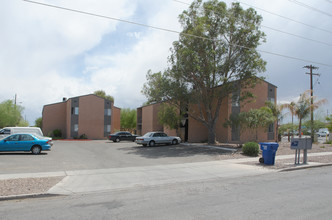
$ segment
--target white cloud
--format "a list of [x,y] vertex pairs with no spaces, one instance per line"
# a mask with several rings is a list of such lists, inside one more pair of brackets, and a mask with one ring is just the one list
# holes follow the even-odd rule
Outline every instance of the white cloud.
[[[0,89],[0,102],[12,98],[17,94],[18,102],[22,102],[28,120],[33,123],[36,118],[40,117],[43,105],[61,101],[63,97],[70,97],[88,94],[96,90],[102,89],[115,98],[115,105],[124,108],[128,107],[135,108],[139,106],[145,101],[145,97],[140,93],[147,72],[150,68],[153,72],[162,71],[167,67],[167,58],[170,54],[169,50],[173,41],[179,39],[177,34],[157,30],[97,17],[90,16],[20,1],[4,0],[0,8],[1,47],[0,54],[0,76],[3,83]],[[39,0],[42,2],[89,12],[116,18],[126,19],[137,22],[173,30],[181,31],[178,21],[178,15],[189,6],[174,1],[134,0],[101,0],[97,1],[89,0],[72,1],[62,0]],[[268,81],[278,86],[278,98],[280,102],[289,101],[297,101],[297,97],[309,87],[309,78],[302,67],[310,63],[303,62],[266,54],[261,54],[268,62],[266,76]],[[331,63],[331,49],[308,41],[302,40],[271,31],[265,31],[268,35],[268,42],[262,47],[269,51],[326,63]],[[314,25],[319,25],[328,30],[332,28],[331,20],[296,6],[288,1],[276,1],[272,2],[251,0],[246,3]],[[262,12],[258,10],[264,17],[264,25],[271,26],[286,31],[332,43],[330,34],[310,29]],[[328,95],[332,93],[331,88],[327,83],[332,81],[331,68],[320,66],[319,73],[321,73],[320,84],[315,84],[316,94],[320,98],[328,98],[332,101]],[[305,2],[312,5],[312,1]],[[316,3],[315,7],[321,7]],[[329,7],[325,5],[327,11]]]

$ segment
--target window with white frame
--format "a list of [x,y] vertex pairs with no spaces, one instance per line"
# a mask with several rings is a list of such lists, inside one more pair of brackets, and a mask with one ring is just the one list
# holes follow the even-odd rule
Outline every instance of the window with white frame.
[[74,124],[74,132],[78,132],[78,124]]

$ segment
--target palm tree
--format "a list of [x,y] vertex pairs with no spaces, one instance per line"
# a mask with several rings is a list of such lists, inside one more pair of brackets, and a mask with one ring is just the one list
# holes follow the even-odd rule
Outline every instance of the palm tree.
[[270,101],[266,101],[268,102],[265,102],[265,106],[269,108],[271,112],[277,123],[276,128],[276,135],[277,141],[275,142],[278,142],[279,138],[277,137],[279,137],[278,133],[279,123],[282,119],[283,118],[282,111],[284,107],[284,105],[277,105],[274,103]]
[[309,90],[300,95],[300,97],[297,103],[295,103],[294,108],[294,114],[298,117],[299,121],[299,137],[301,137],[301,133],[302,119],[310,115],[310,112],[318,108],[323,104],[326,103],[326,99],[322,99],[317,101],[314,101],[312,105],[311,102],[310,90]]
[[290,111],[292,118],[292,126],[293,124],[293,120],[295,113],[295,103],[293,102],[289,103],[288,105],[288,103],[284,104],[282,104],[282,109],[286,108]]

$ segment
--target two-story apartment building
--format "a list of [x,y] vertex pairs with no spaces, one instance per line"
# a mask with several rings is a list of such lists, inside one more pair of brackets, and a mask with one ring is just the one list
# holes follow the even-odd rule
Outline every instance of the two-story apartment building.
[[[270,101],[275,104],[276,102],[277,87],[261,79],[254,88],[245,89],[249,91],[255,96],[254,100],[243,105],[239,101],[239,95],[243,89],[241,88],[223,100],[218,121],[216,127],[216,141],[224,143],[242,143],[253,140],[252,132],[242,129],[242,130],[238,127],[225,127],[224,124],[229,118],[231,114],[237,114],[241,112],[245,112],[251,109],[257,109],[265,106],[265,101]],[[137,131],[140,136],[150,131],[163,131],[171,135],[179,135],[183,141],[192,142],[206,142],[208,139],[208,131],[207,127],[203,125],[203,123],[189,116],[182,121],[178,131],[168,129],[162,125],[159,124],[158,113],[161,103],[160,103],[139,107],[137,110]],[[259,141],[276,141],[276,123],[270,125],[269,128],[263,128],[259,129],[258,136]],[[189,106],[188,111],[196,107],[194,106]]]
[[120,129],[120,113],[121,109],[114,106],[112,101],[100,97],[93,94],[90,94],[66,99],[65,97],[62,102],[45,105],[43,108],[42,117],[42,129],[45,136],[56,129],[61,130],[63,138],[78,138],[82,135],[86,136],[90,139],[103,139],[107,138],[108,134]]

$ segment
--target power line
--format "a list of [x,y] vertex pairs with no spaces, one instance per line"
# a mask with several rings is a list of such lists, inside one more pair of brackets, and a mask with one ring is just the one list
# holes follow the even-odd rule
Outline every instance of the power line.
[[[145,27],[163,31],[168,32],[174,33],[185,36],[197,38],[205,40],[216,41],[215,39],[211,39],[211,38],[194,35],[193,34],[181,33],[181,32],[169,29],[143,24],[122,19],[106,16],[88,12],[83,11],[74,9],[67,8],[49,4],[34,1],[28,0],[22,0],[26,2],[54,8],[68,11],[87,15],[106,19],[113,20],[117,21],[131,24]],[[276,53],[262,50],[258,49],[256,49],[256,51],[272,55],[286,58],[300,61],[309,62],[325,66],[332,67],[332,65],[313,61],[281,54]],[[245,49],[252,50],[252,48],[241,45],[235,44],[229,44],[232,46],[239,47]]]
[[[309,27],[315,29],[326,32],[332,34],[332,31],[321,28],[319,28],[319,27],[304,23],[300,21],[298,21],[294,19],[281,15],[270,11],[268,11],[264,9],[254,6],[251,5],[241,1],[236,1],[244,5],[246,5],[253,8],[260,10],[273,15],[276,16],[280,17],[284,19],[289,20],[296,23]],[[332,1],[329,2],[332,3]],[[175,1],[177,0],[173,0]],[[328,1],[330,0],[326,0]]]
[[308,5],[303,3],[296,0],[287,0],[293,3],[301,6],[306,8],[317,12],[328,16],[331,17],[332,17],[332,14],[326,12],[321,10]]
[[314,42],[321,44],[328,45],[326,46],[331,46],[332,48],[332,44],[327,43],[322,41],[315,40],[310,38],[305,37],[291,33],[287,32],[274,28],[263,25],[261,25],[262,27],[275,31],[285,34],[296,37],[306,40]]
[[[299,35],[288,32],[275,28],[264,25],[260,25],[263,27],[267,29],[268,29],[285,34],[295,37],[310,41],[321,44],[332,47],[332,44],[330,44],[326,42],[321,41],[309,38]],[[189,3],[181,2],[183,1],[174,0],[173,1],[181,3],[188,5],[190,5]],[[239,3],[247,5],[250,7],[253,7],[245,3],[243,3],[240,1],[238,1]],[[328,32],[332,34],[332,31],[326,31]],[[311,25],[310,27],[312,27]]]

